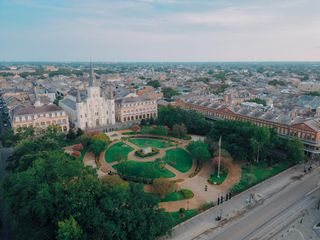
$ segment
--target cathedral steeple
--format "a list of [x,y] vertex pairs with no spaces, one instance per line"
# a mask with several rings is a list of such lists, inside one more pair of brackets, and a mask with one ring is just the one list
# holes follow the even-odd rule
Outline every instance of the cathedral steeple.
[[90,65],[89,80],[89,87],[94,87],[96,85],[95,82],[95,77],[93,69],[92,61],[90,59]]
[[77,95],[76,102],[79,103],[81,102],[81,100],[79,88],[77,88]]

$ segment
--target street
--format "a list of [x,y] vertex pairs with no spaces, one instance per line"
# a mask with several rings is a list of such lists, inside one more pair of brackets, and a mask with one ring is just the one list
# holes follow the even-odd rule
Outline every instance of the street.
[[[245,202],[245,193],[235,197],[225,205],[221,205],[208,211],[186,223],[187,229],[183,224],[174,229],[173,234],[173,239],[195,239],[234,240],[262,240],[273,239],[272,236],[278,233],[284,226],[290,222],[290,218],[299,213],[304,207],[314,203],[319,200],[320,192],[319,182],[320,182],[319,168],[300,178],[294,176],[299,176],[300,169],[294,169],[280,175],[260,186],[256,187],[256,192],[261,192],[262,198],[257,202],[256,206],[241,208],[239,202]],[[228,221],[223,221],[220,223],[215,222],[215,217],[219,214],[221,208],[224,213],[222,219],[233,219]],[[230,210],[235,205],[238,211]],[[268,187],[273,190],[266,194]],[[278,184],[278,190],[274,187]],[[264,186],[267,189],[263,190]]]

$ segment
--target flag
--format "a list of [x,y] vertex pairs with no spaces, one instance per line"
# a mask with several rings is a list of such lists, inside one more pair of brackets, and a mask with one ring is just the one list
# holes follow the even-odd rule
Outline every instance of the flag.
[[221,147],[221,136],[220,136],[218,145],[219,147],[220,149]]

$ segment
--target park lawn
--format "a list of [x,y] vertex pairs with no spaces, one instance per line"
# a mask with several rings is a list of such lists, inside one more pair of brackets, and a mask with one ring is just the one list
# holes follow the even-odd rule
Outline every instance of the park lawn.
[[180,218],[179,213],[179,211],[173,212],[167,212],[171,218],[172,222],[172,227],[173,227],[191,218],[199,213],[197,209],[189,209],[191,210],[186,210],[185,212],[185,216],[182,218]]
[[219,185],[223,183],[227,177],[228,175],[228,170],[226,169],[224,169],[220,171],[220,178],[217,177],[217,170],[216,170],[213,172],[208,180],[209,183]]
[[259,164],[250,166],[252,167],[246,168],[242,168],[243,174],[253,174],[257,180],[257,182],[260,182],[277,174],[281,172],[289,167],[289,164],[287,163],[279,163],[270,167],[265,164]]
[[262,163],[248,166],[243,166],[242,169],[241,178],[239,183],[233,186],[231,191],[235,193],[238,193],[243,191],[269,178],[283,171],[291,166],[289,163],[285,162],[283,163],[279,163],[275,164],[272,166],[266,166],[268,165]]
[[175,174],[165,168],[161,168],[158,162],[142,162],[130,161],[126,161],[121,163],[120,163],[113,166],[119,173],[120,175],[127,176],[132,176],[142,178],[152,179],[161,178],[168,178],[175,177]]
[[164,158],[163,159],[165,162],[179,171],[183,173],[184,173],[190,170],[192,166],[193,162],[191,157],[184,149],[180,148],[175,148],[177,149],[170,149],[166,151],[166,154]]
[[118,160],[127,160],[128,153],[134,150],[133,148],[122,142],[118,142],[110,147],[106,152],[105,155],[105,160],[109,163],[114,162]]
[[181,190],[174,192],[173,192],[169,194],[163,198],[162,197],[161,202],[166,202],[177,201],[181,200],[188,199],[192,198],[194,195],[192,191],[188,189],[181,189]]
[[130,138],[129,141],[134,144],[141,148],[147,147],[149,146],[157,148],[165,148],[170,147],[175,145],[170,141],[156,139],[146,138]]

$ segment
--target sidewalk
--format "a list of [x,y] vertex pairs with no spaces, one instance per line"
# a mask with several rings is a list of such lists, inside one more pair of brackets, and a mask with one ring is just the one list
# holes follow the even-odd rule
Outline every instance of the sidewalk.
[[[207,231],[213,231],[220,226],[227,220],[239,218],[249,209],[262,204],[267,199],[271,197],[275,194],[300,180],[303,175],[303,165],[298,165],[286,170],[283,172],[241,193],[223,204],[210,209],[173,228],[172,239],[192,239],[196,237],[200,234]],[[214,219],[219,215],[222,210],[222,219],[226,219],[225,220],[218,222]],[[249,197],[251,193],[255,196],[250,206],[249,202]]]

